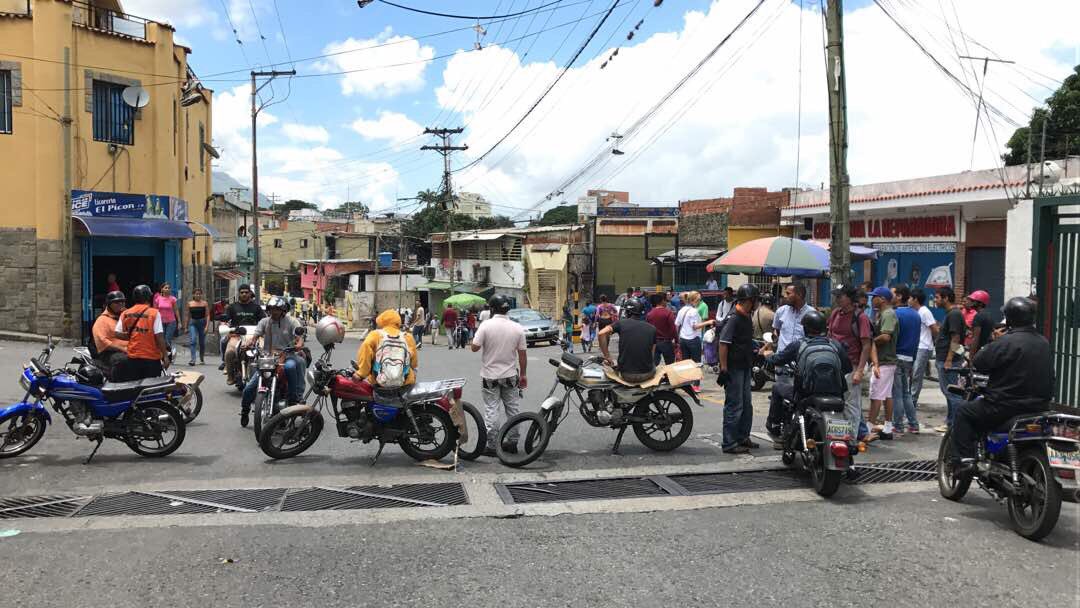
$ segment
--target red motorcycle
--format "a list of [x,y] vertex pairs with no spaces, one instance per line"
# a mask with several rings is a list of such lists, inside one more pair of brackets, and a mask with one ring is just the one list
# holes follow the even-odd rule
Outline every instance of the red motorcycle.
[[403,390],[381,391],[364,380],[354,379],[355,361],[350,369],[334,370],[329,363],[334,344],[326,345],[323,355],[308,369],[307,380],[315,403],[286,407],[264,423],[259,444],[265,454],[276,459],[290,458],[305,452],[317,440],[324,426],[323,411],[329,403],[339,436],[367,443],[377,439],[380,447],[371,464],[376,462],[386,443],[396,442],[406,454],[419,461],[441,459],[457,447],[459,457],[471,460],[479,456],[486,445],[486,432],[482,416],[475,407],[461,399],[464,378],[416,383]]

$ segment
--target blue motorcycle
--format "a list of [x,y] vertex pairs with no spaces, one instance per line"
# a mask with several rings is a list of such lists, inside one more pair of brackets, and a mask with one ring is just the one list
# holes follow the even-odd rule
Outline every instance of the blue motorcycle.
[[162,457],[172,453],[183,443],[186,429],[183,415],[174,403],[177,386],[174,378],[166,376],[119,383],[106,382],[96,367],[84,365],[53,370],[48,363],[55,345],[50,337],[40,356],[33,357],[20,376],[20,385],[26,392],[22,402],[0,409],[0,458],[12,457],[26,452],[40,440],[51,417],[42,401],[50,401],[53,409],[61,414],[69,427],[76,435],[97,443],[85,462],[89,463],[105,438],[120,440],[136,453],[146,457]]
[[[1080,470],[1080,417],[1049,410],[1041,413],[1018,415],[984,436],[979,443],[975,471],[960,473],[953,468],[951,429],[943,436],[939,450],[937,472],[940,493],[946,499],[958,501],[964,497],[973,480],[999,502],[1006,504],[1014,530],[1020,535],[1032,540],[1042,539],[1052,531],[1058,520],[1064,492],[1078,493],[1078,474]],[[981,397],[990,377],[964,368],[960,372],[960,384],[950,386],[949,391],[971,401]]]

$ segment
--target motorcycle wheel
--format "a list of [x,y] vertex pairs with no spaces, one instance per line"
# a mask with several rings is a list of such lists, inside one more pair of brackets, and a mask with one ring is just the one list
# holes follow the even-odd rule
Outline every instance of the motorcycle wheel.
[[259,443],[261,449],[268,456],[275,459],[285,459],[294,457],[301,454],[313,445],[320,435],[324,425],[324,419],[321,413],[317,411],[288,413],[280,413],[270,418],[264,426]]
[[278,411],[273,398],[268,399],[264,396],[257,396],[252,405],[252,413],[253,429],[257,443],[261,440],[264,423],[269,421]]
[[1062,498],[1061,488],[1056,481],[1043,448],[1024,450],[1019,456],[1018,466],[1021,483],[1021,492],[1008,498],[1008,512],[1014,528],[1017,533],[1030,540],[1038,540],[1049,534],[1054,528],[1059,517]]
[[954,474],[952,462],[951,439],[951,429],[943,435],[940,446],[936,466],[937,479],[941,496],[951,501],[961,501],[966,494],[972,481],[971,475],[959,476]]
[[764,371],[757,371],[752,373],[752,391],[760,391],[764,386],[767,380],[767,377]]
[[462,408],[466,415],[465,422],[467,426],[468,438],[466,443],[459,445],[459,457],[468,460],[474,460],[481,456],[486,446],[487,434],[485,422],[479,410],[469,402],[462,401]]
[[26,452],[38,442],[44,434],[46,426],[46,418],[39,412],[30,412],[22,415],[15,415],[0,421],[0,458],[14,457]]
[[194,421],[199,415],[203,406],[203,395],[200,387],[196,386],[193,390],[193,398],[189,403],[188,407],[178,407],[184,416],[185,425]]
[[[653,394],[651,399],[638,402],[632,414],[637,417],[644,417],[652,421],[645,423],[633,423],[634,434],[642,444],[655,451],[671,451],[682,445],[689,437],[693,428],[693,412],[686,400],[673,391],[661,391]],[[671,411],[674,406],[677,412]],[[677,432],[673,433],[676,424]]]
[[[551,437],[551,428],[542,416],[535,412],[522,412],[509,418],[500,430],[496,444],[496,453],[498,458],[504,465],[517,468],[525,466],[533,462],[545,452]],[[511,452],[507,449],[510,445],[514,446],[515,452]],[[515,437],[514,441],[509,441],[509,437]]]
[[825,465],[824,451],[827,445],[821,425],[815,424],[812,433],[817,442],[814,452],[813,461],[810,468],[814,489],[817,494],[826,498],[830,497],[836,493],[842,480],[843,471],[827,469]]
[[124,441],[131,450],[144,457],[164,457],[177,450],[185,438],[186,428],[183,416],[179,410],[170,404],[156,403],[130,409],[126,415]]
[[436,405],[429,403],[425,403],[418,407],[414,411],[416,421],[421,433],[419,438],[411,428],[411,424],[406,421],[407,434],[399,439],[399,445],[404,452],[415,460],[422,461],[431,459],[438,460],[444,457],[452,451],[457,441],[457,432],[449,413]]

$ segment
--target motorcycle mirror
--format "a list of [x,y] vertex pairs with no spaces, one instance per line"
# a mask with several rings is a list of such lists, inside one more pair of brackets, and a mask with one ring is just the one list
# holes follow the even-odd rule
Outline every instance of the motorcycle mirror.
[[358,369],[358,365],[356,361],[354,360],[350,360],[350,363],[353,369]]

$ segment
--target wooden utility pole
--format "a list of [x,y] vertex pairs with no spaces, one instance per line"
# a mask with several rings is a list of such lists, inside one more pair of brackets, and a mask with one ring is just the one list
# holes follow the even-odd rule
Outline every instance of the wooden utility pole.
[[825,18],[827,31],[826,60],[826,71],[829,96],[830,142],[830,203],[831,225],[830,254],[830,278],[833,286],[851,284],[851,275],[849,209],[849,178],[846,164],[847,142],[846,85],[843,45],[843,0],[828,0]]
[[[258,189],[257,136],[257,115],[266,105],[256,106],[257,93],[277,76],[292,76],[296,74],[295,70],[283,71],[271,71],[251,71],[251,107],[252,161],[252,203],[255,220],[253,228],[254,260],[253,278],[255,293],[258,298],[261,291],[261,271],[260,226]],[[256,86],[256,79],[264,76],[268,79],[261,85]]]
[[451,145],[451,135],[462,133],[464,129],[460,127],[455,129],[435,128],[425,128],[424,133],[437,136],[442,140],[442,144],[436,146],[428,145],[422,146],[421,150],[433,150],[442,154],[444,162],[444,172],[441,187],[441,204],[447,215],[446,231],[450,278],[450,295],[453,296],[456,276],[453,261],[452,236],[453,229],[452,222],[453,211],[456,206],[453,199],[450,163],[450,156],[453,151],[463,151],[468,149],[468,145],[456,146]]

